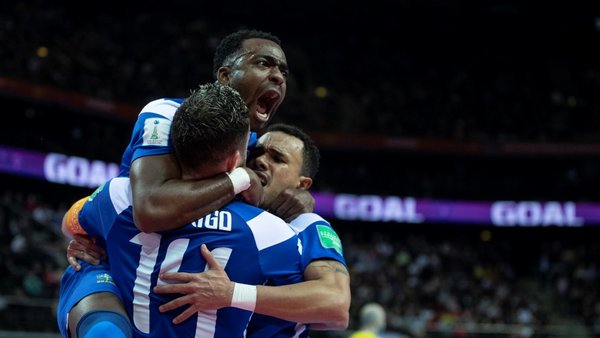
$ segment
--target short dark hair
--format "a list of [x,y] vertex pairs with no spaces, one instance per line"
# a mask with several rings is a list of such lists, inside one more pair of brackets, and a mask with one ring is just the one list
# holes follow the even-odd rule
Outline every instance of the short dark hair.
[[232,151],[240,147],[240,144],[249,133],[249,122],[247,106],[237,91],[228,86],[216,82],[202,85],[192,91],[191,95],[185,99],[174,115],[171,130],[172,141],[175,155],[183,168],[194,169],[199,167],[204,163],[214,163],[222,160]]
[[267,132],[271,132],[278,131],[295,137],[301,140],[304,146],[303,149],[303,165],[301,169],[301,175],[313,178],[315,177],[319,169],[320,161],[320,151],[310,136],[299,128],[292,125],[281,123],[277,123],[268,127]]
[[216,49],[213,59],[213,75],[217,78],[218,69],[223,66],[226,59],[233,54],[239,51],[242,47],[243,41],[254,38],[264,39],[272,41],[281,46],[281,42],[280,39],[271,33],[253,29],[251,30],[247,29],[243,29],[228,35],[222,39]]

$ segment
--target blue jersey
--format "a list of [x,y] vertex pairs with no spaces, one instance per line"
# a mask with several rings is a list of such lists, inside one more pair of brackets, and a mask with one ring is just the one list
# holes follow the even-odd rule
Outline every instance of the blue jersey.
[[[140,112],[132,133],[130,142],[123,154],[119,176],[128,178],[131,164],[138,157],[169,154],[173,152],[170,134],[171,120],[184,99],[180,98],[164,98],[149,102]],[[110,292],[121,298],[119,291],[113,283],[105,283],[100,281],[107,280],[113,281],[109,265],[104,262],[98,266],[89,266],[86,262],[79,260],[83,270],[76,272],[70,265],[62,276],[57,319],[61,333],[64,338],[68,338],[67,327],[68,314],[74,305],[88,295],[98,292]],[[256,143],[257,136],[254,132],[250,133],[249,148]]]
[[[142,108],[133,130],[130,142],[126,148],[122,156],[119,177],[128,177],[131,164],[135,159],[145,156],[160,155],[168,154],[173,152],[172,141],[170,135],[171,124],[174,114],[180,106],[184,99],[180,98],[164,98],[152,101]],[[251,131],[248,146],[249,148],[255,145],[257,138],[257,134]]]
[[122,156],[121,165],[119,176],[124,177],[128,177],[131,164],[134,160],[142,156],[161,155],[172,153],[173,151],[170,135],[170,129],[172,120],[175,113],[183,101],[183,99],[174,99],[165,98],[156,100],[150,102],[143,107],[134,126],[130,142],[126,148]]
[[302,261],[299,250],[299,239],[289,225],[274,215],[244,203],[236,201],[190,224],[175,230],[153,233],[141,233],[132,222],[131,189],[128,178],[115,178],[97,190],[86,203],[80,213],[79,222],[90,236],[103,239],[111,265],[112,276],[119,289],[133,325],[137,337],[243,337],[252,313],[241,309],[231,308],[202,312],[177,325],[172,324],[173,318],[185,309],[179,309],[160,314],[158,307],[178,296],[152,293],[152,287],[166,283],[158,278],[161,272],[201,272],[208,268],[200,252],[200,244],[206,244],[224,268],[232,281],[254,285],[264,284],[283,285],[302,281]]
[[[324,259],[337,261],[346,266],[341,242],[338,236],[329,223],[320,216],[313,213],[309,213],[301,215],[291,222],[289,225],[297,234],[300,239],[301,247],[301,268],[303,272],[312,261]],[[308,326],[304,324],[287,321],[273,317],[259,314],[254,314],[248,327],[248,337],[256,338],[263,337],[308,337]]]
[[[173,151],[170,139],[170,129],[172,118],[184,99],[159,99],[148,103],[141,111],[134,127],[130,143],[123,154],[119,176],[128,177],[131,163],[135,159],[143,156],[169,154]],[[74,305],[86,296],[99,292],[110,292],[121,299],[120,291],[112,282],[112,274],[109,266],[105,261],[97,266],[90,265],[84,261],[78,260],[82,267],[81,271],[75,271],[70,265],[62,276],[57,316],[59,329],[63,338],[68,338],[68,315]]]

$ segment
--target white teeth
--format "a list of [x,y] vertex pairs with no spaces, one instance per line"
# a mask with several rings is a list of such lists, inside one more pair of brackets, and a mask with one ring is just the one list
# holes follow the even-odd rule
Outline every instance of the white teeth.
[[265,113],[261,113],[261,111],[259,110],[256,111],[256,116],[262,117],[263,119],[266,118],[267,114]]
[[261,107],[257,107],[256,112],[257,115],[266,115],[266,109]]

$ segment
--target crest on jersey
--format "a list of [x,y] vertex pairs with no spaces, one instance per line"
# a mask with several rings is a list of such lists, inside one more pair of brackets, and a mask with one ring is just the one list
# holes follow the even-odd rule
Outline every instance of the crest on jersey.
[[149,118],[144,121],[143,142],[144,146],[150,145],[157,146],[167,146],[171,124],[171,121],[165,118]]
[[323,248],[330,248],[336,250],[342,256],[342,246],[341,241],[335,231],[331,228],[327,226],[323,225],[317,225],[317,230],[320,242]]
[[114,283],[111,275],[107,273],[99,273],[97,274],[96,275],[96,283],[107,283],[115,285],[115,283]]

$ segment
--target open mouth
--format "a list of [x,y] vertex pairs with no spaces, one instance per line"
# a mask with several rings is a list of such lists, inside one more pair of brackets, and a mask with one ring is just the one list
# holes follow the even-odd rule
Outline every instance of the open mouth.
[[281,96],[276,90],[268,90],[258,98],[257,103],[257,112],[259,116],[266,121],[273,110],[276,104],[278,103]]
[[259,178],[261,182],[262,186],[266,186],[268,182],[267,175],[264,173],[259,171],[255,171],[255,172]]

